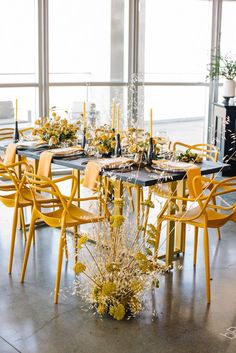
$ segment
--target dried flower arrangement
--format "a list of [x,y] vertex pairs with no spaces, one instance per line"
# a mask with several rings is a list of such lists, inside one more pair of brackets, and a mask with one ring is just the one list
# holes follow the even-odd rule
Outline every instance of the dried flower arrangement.
[[[88,240],[88,236],[82,234],[77,244],[78,252],[78,258],[74,270],[77,276],[76,283],[76,292],[82,296],[99,315],[109,315],[117,320],[121,320],[126,316],[134,316],[142,310],[143,306],[143,295],[146,290],[159,285],[158,274],[162,271],[160,266],[155,260],[155,244],[156,228],[150,225],[145,239],[141,238],[139,229],[133,236],[122,215],[116,215],[111,218],[111,223],[102,223],[98,229],[94,232],[96,242],[91,252]],[[91,257],[82,256],[85,250]]]

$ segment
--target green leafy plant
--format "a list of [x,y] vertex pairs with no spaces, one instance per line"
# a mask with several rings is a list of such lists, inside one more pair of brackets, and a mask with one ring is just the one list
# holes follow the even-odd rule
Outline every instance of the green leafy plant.
[[209,64],[208,69],[209,73],[207,77],[211,79],[212,80],[219,77],[223,77],[229,80],[234,80],[236,76],[236,60],[234,60],[231,56],[227,55],[224,56],[220,55],[213,55],[212,58],[211,64]]

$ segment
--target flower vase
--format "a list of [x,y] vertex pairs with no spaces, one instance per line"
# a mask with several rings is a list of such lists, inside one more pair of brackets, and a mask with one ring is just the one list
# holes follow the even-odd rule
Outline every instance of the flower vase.
[[223,103],[224,105],[228,105],[229,103],[229,99],[235,97],[235,80],[225,79],[223,85],[223,99],[224,97]]

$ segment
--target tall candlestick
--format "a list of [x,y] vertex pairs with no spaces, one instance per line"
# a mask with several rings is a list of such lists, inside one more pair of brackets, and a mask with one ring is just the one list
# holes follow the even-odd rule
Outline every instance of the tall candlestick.
[[17,122],[18,120],[18,99],[16,99],[15,106],[15,118]]
[[151,108],[150,110],[150,137],[154,136],[153,135],[153,112]]
[[112,129],[114,129],[115,125],[115,99],[113,99],[112,102]]
[[117,133],[121,132],[120,131],[120,107],[118,102],[117,107]]
[[84,130],[86,127],[86,103],[84,100],[83,107],[83,120]]

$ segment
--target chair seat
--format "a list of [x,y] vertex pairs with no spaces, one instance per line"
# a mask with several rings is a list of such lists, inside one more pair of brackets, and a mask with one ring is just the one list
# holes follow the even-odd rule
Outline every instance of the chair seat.
[[[27,188],[25,188],[21,190],[21,193],[18,202],[19,207],[26,207],[32,205],[33,202],[31,193],[29,189]],[[16,192],[13,193],[4,195],[0,195],[0,200],[5,206],[10,207],[15,207],[15,202]],[[36,195],[36,199],[39,201],[48,200],[42,194],[38,193]]]
[[[104,216],[99,216],[73,205],[71,205],[68,209],[68,210],[70,214],[67,214],[65,219],[66,227],[70,227],[81,224],[90,223],[94,223],[104,219]],[[60,227],[62,223],[62,216],[64,211],[61,207],[56,210],[51,212],[47,212],[47,213],[40,212],[40,218],[44,220],[49,226],[56,227]]]
[[[207,217],[208,221],[207,222],[207,226],[210,228],[214,228],[223,226],[226,222],[230,219],[233,212],[225,214],[224,213],[220,213],[212,209],[208,208],[206,211],[207,213]],[[177,220],[195,225],[195,224],[201,227],[204,227],[204,214],[199,217],[191,221],[185,221],[189,218],[196,217],[200,211],[201,210],[199,206],[195,207],[183,212],[177,212],[174,217],[176,217],[176,221]],[[169,218],[173,219],[173,215],[168,217],[168,215],[164,217],[167,219]]]

